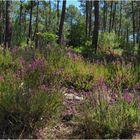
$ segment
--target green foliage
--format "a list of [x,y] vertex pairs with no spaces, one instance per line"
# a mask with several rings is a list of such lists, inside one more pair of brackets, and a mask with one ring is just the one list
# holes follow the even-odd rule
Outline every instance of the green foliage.
[[39,126],[43,126],[44,122],[48,121],[49,120],[53,117],[55,117],[59,114],[62,107],[62,95],[58,92],[57,91],[51,92],[46,92],[40,89],[33,90],[25,87],[24,82],[21,83],[21,81],[14,77],[10,75],[5,77],[4,76],[4,80],[0,82],[0,130],[8,134],[11,138],[18,137],[28,137],[24,135],[32,132],[32,130],[33,130]]
[[[85,101],[82,107],[81,105],[80,107],[81,115],[80,113],[79,118],[80,122],[82,122],[85,128],[86,132],[85,137],[88,138],[93,139],[98,138],[96,139],[105,138],[122,138],[120,137],[126,138],[130,137],[133,129],[136,126],[134,125],[139,123],[139,116],[140,110],[135,106],[135,102],[129,104],[120,98],[118,102],[111,105],[107,103],[105,99],[104,100],[103,95],[100,95],[100,98],[95,98],[95,103],[93,99],[91,103],[91,99]],[[94,98],[96,94],[94,93]],[[92,96],[89,97],[92,98]]]
[[[39,54],[35,54],[37,58],[33,59],[31,55],[28,56],[26,52],[26,62],[25,60],[22,62],[20,57],[18,58],[18,53],[13,55],[9,52],[11,51],[7,51],[3,54],[1,51],[0,56],[1,61],[0,68],[2,70],[0,74],[0,133],[4,133],[7,135],[3,137],[18,138],[23,138],[23,137],[27,138],[29,133],[30,134],[38,127],[43,127],[43,125],[48,123],[50,120],[59,118],[63,107],[63,96],[55,87],[54,90],[49,90],[49,89],[44,81],[45,73],[44,60],[40,58],[39,59]],[[19,52],[21,53],[23,58],[25,52]],[[13,63],[13,57],[16,57],[15,61]],[[28,50],[28,54],[31,51],[33,50]],[[19,59],[18,60],[16,63],[16,59]]]
[[5,73],[10,69],[14,71],[18,68],[19,62],[17,58],[13,59],[11,52],[9,50],[5,50],[5,53],[4,51],[0,51],[0,70],[1,72],[0,73]]
[[119,35],[117,35],[113,32],[110,33],[106,32],[104,33],[100,33],[99,38],[99,47],[100,49],[105,51],[106,49],[106,51],[112,49],[110,50],[116,49],[121,45],[121,41],[122,41],[120,37],[117,36]]
[[[73,87],[74,90],[78,91],[82,91],[82,93],[88,93],[89,96],[84,96],[83,105],[80,104],[79,115],[79,121],[82,122],[86,129],[86,134],[87,138],[116,138],[120,137],[125,133],[131,132],[135,124],[139,125],[138,119],[139,113],[139,109],[136,98],[130,103],[124,100],[123,99],[123,90],[127,88],[131,90],[134,89],[135,85],[140,82],[139,77],[140,68],[139,63],[135,64],[122,62],[118,60],[110,62],[103,60],[97,60],[92,63],[85,61],[81,55],[70,49],[51,46],[43,47],[43,50],[30,48],[21,48],[13,50],[6,50],[4,54],[1,50],[0,55],[0,111],[0,131],[4,132],[14,138],[18,136],[23,138],[27,133],[31,133],[36,128],[42,126],[52,120],[59,118],[63,107],[63,95],[60,93],[61,87]],[[107,102],[111,98],[110,94],[116,92],[116,98],[115,102]],[[103,87],[100,87],[101,79],[104,81]],[[100,89],[93,88],[97,86]],[[106,95],[107,88],[109,89]],[[105,86],[106,84],[106,88],[102,88]]]
[[57,36],[55,34],[48,32],[38,32],[37,34],[41,39],[43,41],[42,44],[43,45],[50,43],[55,43],[57,39]]
[[[127,63],[126,65],[123,61],[123,63],[121,63],[118,61],[115,62],[110,63],[112,64],[107,64],[107,66],[106,66],[108,70],[109,74],[109,76],[108,83],[109,81],[111,85],[112,82],[112,86],[115,88],[119,88],[118,87],[121,89],[123,89],[127,87],[131,89],[132,88],[134,87],[138,80],[137,74],[138,76],[138,70],[137,70],[134,68],[132,63]],[[136,67],[138,67],[138,64],[136,64]],[[113,83],[117,82],[116,83],[116,84]]]
[[6,51],[6,53],[2,52],[0,54],[0,65],[4,64],[7,65],[11,63],[12,63],[12,57],[9,51]]
[[84,28],[85,30],[85,25],[82,23],[78,23],[74,24],[71,26],[70,33],[68,36],[69,40],[68,44],[71,46],[75,47],[79,47],[80,45],[84,45],[85,39],[86,41],[85,36],[85,32]]

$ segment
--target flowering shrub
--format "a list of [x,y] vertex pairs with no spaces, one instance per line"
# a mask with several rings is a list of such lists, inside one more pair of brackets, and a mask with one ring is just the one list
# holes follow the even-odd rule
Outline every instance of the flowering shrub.
[[[29,57],[28,61],[23,58],[18,58],[17,64],[20,64],[16,66],[18,67],[14,67],[15,62],[12,61],[13,55],[12,56],[9,52],[9,57],[4,60],[4,66],[0,64],[0,69],[4,69],[0,73],[0,135],[3,135],[4,132],[7,137],[14,138],[21,137],[28,137],[28,133],[29,134],[39,126],[43,127],[44,121],[46,125],[50,119],[57,118],[59,118],[61,111],[63,107],[63,95],[55,88],[50,90],[51,87],[48,87],[46,83],[44,83],[44,78],[46,69],[45,68],[45,60],[38,57],[34,59]],[[5,67],[7,65],[11,64],[11,62],[13,67]]]
[[127,138],[131,135],[132,131],[136,124],[140,124],[139,123],[140,108],[138,107],[139,103],[139,100],[138,103],[135,102],[137,98],[134,98],[134,96],[130,94],[127,90],[122,94],[119,97],[117,93],[112,94],[112,90],[101,80],[99,86],[98,84],[94,86],[94,90],[95,92],[86,96],[84,101],[83,104],[80,104],[78,118],[85,128],[86,132],[85,137],[88,138],[92,139],[99,138],[119,138],[124,137],[122,138]]
[[[69,49],[62,49],[57,47],[47,46],[42,50],[30,48],[17,48],[10,50],[8,50],[4,53],[0,50],[0,132],[7,134],[14,138],[17,136],[25,137],[26,133],[31,133],[36,127],[41,126],[46,122],[45,125],[50,120],[60,115],[64,104],[68,99],[63,100],[63,95],[59,92],[66,88],[68,93],[76,94],[76,100],[72,101],[67,101],[73,106],[72,111],[67,109],[67,112],[73,113],[78,112],[80,122],[82,122],[86,129],[86,138],[115,138],[122,137],[122,134],[133,129],[134,125],[139,125],[140,101],[140,96],[135,92],[139,93],[140,85],[140,67],[139,63],[126,62],[123,60],[119,60],[111,59],[110,61],[104,60],[94,60],[93,63],[88,62],[79,54]],[[77,109],[76,105],[80,105],[80,109],[76,110]],[[78,101],[82,99],[82,103]]]
[[[21,84],[21,81],[14,77],[10,75],[3,78],[5,79],[1,78],[0,83],[0,113],[1,111],[0,120],[0,131],[7,134],[7,132],[10,137],[18,137],[18,136],[25,137],[25,134],[29,133],[33,130],[38,126],[42,125],[43,127],[43,122],[49,121],[48,120],[59,115],[62,108],[63,107],[62,102],[62,94],[56,91],[47,91],[43,89],[39,88],[35,90],[34,89],[26,88],[23,81]],[[23,132],[23,136],[22,135]]]

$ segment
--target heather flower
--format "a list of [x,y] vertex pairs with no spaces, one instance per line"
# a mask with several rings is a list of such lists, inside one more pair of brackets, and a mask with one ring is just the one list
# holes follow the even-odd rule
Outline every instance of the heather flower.
[[22,76],[23,77],[24,76],[24,72],[23,69],[18,69],[16,72],[16,77],[18,77]]
[[16,53],[19,49],[19,47],[14,47],[16,48],[12,48],[10,51],[13,53]]
[[120,61],[118,59],[117,61],[113,61],[112,64],[115,65],[119,65],[120,63]]
[[132,64],[130,63],[126,65],[126,68],[130,69],[132,66]]
[[115,65],[116,64],[115,61],[112,61],[112,64]]
[[133,97],[134,96],[130,95],[131,94],[127,92],[125,93],[124,93],[123,97],[125,101],[128,101],[126,102],[131,103],[133,99]]
[[104,84],[104,77],[100,77],[100,86],[102,87]]
[[24,65],[25,64],[25,60],[22,58],[19,59],[21,65]]
[[0,81],[4,81],[4,77],[2,76],[0,76]]
[[137,99],[138,106],[140,107],[140,96],[138,96]]
[[26,65],[26,70],[29,71],[34,71],[34,70],[42,68],[44,65],[44,60],[40,59],[36,59],[38,60],[35,60],[30,63]]
[[73,51],[69,50],[68,52],[67,50],[66,56],[67,56],[72,59],[75,64],[77,62],[75,61],[79,60],[77,59],[82,57],[77,53],[76,53]]
[[140,90],[140,83],[137,83],[135,86],[136,89]]
[[117,84],[121,82],[122,80],[122,76],[118,75],[117,75],[115,80]]
[[54,72],[53,73],[54,76],[59,76],[64,72],[64,68],[61,68],[59,69]]
[[126,89],[123,89],[123,93],[129,93],[129,89],[128,88],[124,88]]
[[49,90],[47,85],[43,84],[41,86],[40,84],[40,89],[46,92],[48,92],[48,90]]

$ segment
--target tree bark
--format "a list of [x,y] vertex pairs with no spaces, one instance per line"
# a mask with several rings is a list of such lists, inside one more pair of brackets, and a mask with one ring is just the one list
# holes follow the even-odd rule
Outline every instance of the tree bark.
[[19,25],[21,25],[22,18],[22,14],[23,8],[22,1],[20,0],[20,10],[19,21]]
[[126,40],[127,44],[129,41],[129,28],[127,26],[127,30],[126,33],[127,31],[127,36]]
[[134,2],[133,0],[131,5],[132,7],[132,21],[133,23],[132,22],[133,26],[133,46],[135,46],[135,17],[134,6]]
[[112,29],[114,29],[116,22],[115,24],[116,20],[115,22],[116,16],[116,4],[118,3],[114,2],[114,6],[113,15],[112,25]]
[[33,1],[30,1],[30,15],[29,28],[27,41],[27,45],[29,43],[29,39],[32,39],[32,17],[33,5]]
[[51,0],[49,0],[49,27],[51,23]]
[[10,48],[11,47],[11,43],[12,31],[12,23],[10,13],[11,15],[12,5],[12,1],[10,0],[8,1],[6,1],[6,13],[5,28],[5,41],[4,44],[6,49],[7,47]]
[[2,9],[3,5],[2,6],[2,1],[0,1],[0,46],[2,43],[2,17],[3,13]]
[[57,27],[59,24],[60,19],[59,6],[59,2],[61,1],[57,0]]
[[37,0],[37,7],[36,20],[35,33],[34,37],[35,36],[36,37],[35,40],[35,47],[38,48],[38,34],[37,36],[38,28],[39,16],[38,17],[39,10],[38,12],[39,6],[39,0]]
[[110,14],[109,27],[109,34],[111,32],[112,22],[112,11],[113,5],[113,1],[111,1],[111,6],[110,7],[111,9]]
[[103,30],[105,33],[106,29],[107,16],[106,13],[107,15],[107,4],[105,0],[104,0],[104,4],[103,17]]
[[60,21],[59,30],[59,35],[58,42],[61,46],[62,42],[62,38],[63,28],[65,16],[66,8],[66,0],[63,0],[62,12]]
[[86,3],[86,39],[87,37],[88,33],[88,29],[89,21],[88,23],[89,19],[89,0],[87,0]]
[[92,0],[89,2],[89,38],[91,36],[92,24]]
[[[138,13],[138,39],[139,51],[140,49],[140,9],[139,8]],[[138,2],[138,8],[139,6],[140,7],[140,4],[139,0]]]
[[3,12],[2,17],[2,22],[3,26],[2,33],[2,43],[4,43],[5,39],[5,19],[6,17],[5,16],[6,14],[4,6],[5,8],[5,2],[6,1],[2,0],[2,6],[3,4],[2,9],[2,14]]
[[121,35],[121,31],[122,19],[122,1],[120,1],[120,13],[119,26],[119,37]]
[[93,33],[92,44],[95,49],[95,55],[97,51],[98,38],[99,24],[99,1],[94,1],[94,5],[95,9],[94,8],[95,14],[95,21]]
[[26,34],[26,9],[24,12],[24,31]]

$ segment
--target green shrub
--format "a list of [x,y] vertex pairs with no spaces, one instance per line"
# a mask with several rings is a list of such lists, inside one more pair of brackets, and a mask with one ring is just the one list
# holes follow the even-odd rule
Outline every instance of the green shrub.
[[85,27],[84,23],[77,23],[75,24],[74,24],[71,26],[70,33],[68,36],[69,40],[68,45],[71,46],[75,47],[79,47],[79,45],[84,45],[85,41],[86,41],[85,34],[85,29],[84,31]]
[[121,46],[121,40],[122,42],[121,38],[120,38],[113,32],[110,33],[106,32],[105,33],[101,33],[99,36],[99,46],[100,50],[105,51],[119,48],[120,44]]
[[85,138],[95,139],[112,138],[128,138],[131,136],[133,129],[134,131],[135,124],[139,124],[139,115],[140,111],[139,108],[136,107],[135,102],[129,103],[121,99],[117,102],[112,104],[108,104],[106,100],[103,97],[102,92],[98,99],[94,97],[96,96],[92,96],[96,99],[91,98],[93,97],[91,96],[90,95],[90,99],[86,99],[86,101],[81,105],[80,106],[80,112],[78,118],[81,123],[82,121],[82,123],[85,128]]
[[55,43],[57,39],[57,36],[55,34],[48,32],[38,32],[37,34],[41,40],[41,46],[43,46],[49,43]]
[[18,67],[19,63],[19,59],[17,58],[14,59],[11,52],[9,50],[5,50],[5,52],[1,51],[0,54],[0,70],[1,72],[0,73],[6,73],[6,71],[11,70],[12,71],[16,71],[16,70]]
[[114,88],[119,87],[121,89],[128,88],[132,89],[134,87],[138,80],[137,75],[138,77],[138,71],[136,71],[133,64],[132,63],[128,63],[124,64],[126,63],[124,62],[121,63],[120,61],[113,61],[113,62],[106,65],[107,70],[108,68],[109,74],[108,83],[111,82],[109,83],[113,86],[111,87],[116,87]]
[[51,91],[46,91],[46,89],[44,88],[39,88],[35,90],[30,88],[26,88],[23,81],[19,78],[19,79],[9,74],[4,77],[4,79],[1,79],[0,84],[0,132],[5,133],[5,137],[16,138],[20,137],[20,138],[24,137],[28,138],[28,134],[29,134],[38,127],[42,127],[44,123],[47,124],[49,120],[53,118],[57,118],[61,112],[60,110],[62,109],[63,105],[62,99],[62,94],[55,90]]

